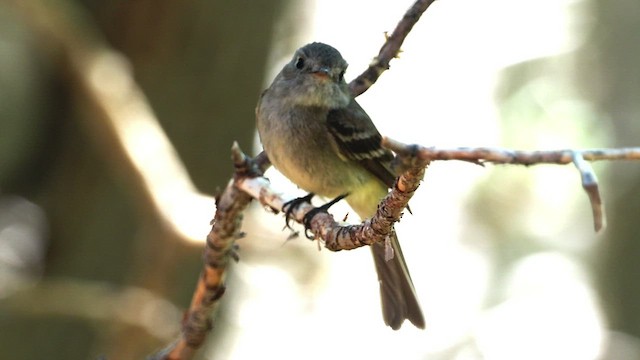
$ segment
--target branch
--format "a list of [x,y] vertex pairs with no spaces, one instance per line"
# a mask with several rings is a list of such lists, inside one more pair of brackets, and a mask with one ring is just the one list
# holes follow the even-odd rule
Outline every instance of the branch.
[[[383,146],[401,155],[403,159],[410,159],[414,157],[420,161],[457,160],[472,162],[482,165],[486,163],[503,164],[518,164],[527,166],[539,164],[567,164],[572,163],[580,173],[583,187],[589,197],[594,223],[594,229],[597,233],[602,230],[606,223],[606,218],[604,208],[599,190],[596,176],[588,161],[607,160],[640,160],[640,148],[568,150],[538,151],[519,151],[497,148],[467,148],[445,149],[428,148],[416,145],[406,145],[386,137],[382,141]],[[409,164],[396,164],[401,167]]]
[[[640,148],[618,149],[539,151],[529,152],[490,148],[435,149],[416,145],[407,145],[385,137],[381,144],[396,153],[395,165],[403,170],[394,187],[381,202],[375,216],[357,225],[350,225],[335,221],[331,214],[319,212],[310,219],[310,229],[315,237],[323,241],[326,248],[332,251],[348,250],[384,241],[395,223],[401,218],[402,213],[422,179],[425,169],[432,160],[461,160],[481,164],[487,163],[532,165],[545,163],[560,164],[574,163],[582,175],[583,184],[591,199],[596,231],[600,230],[604,223],[604,212],[602,208],[595,175],[586,160],[640,159]],[[212,326],[210,318],[224,292],[225,270],[230,258],[237,259],[234,248],[234,241],[244,235],[239,232],[242,212],[253,198],[277,212],[281,211],[290,198],[284,197],[270,186],[269,181],[261,175],[270,164],[263,152],[254,159],[247,158],[235,143],[232,152],[236,171],[234,177],[217,201],[217,210],[212,229],[208,237],[205,252],[205,268],[199,280],[191,306],[184,319],[182,337],[163,352],[156,355],[153,359],[190,359]],[[302,204],[292,212],[292,219],[302,223],[304,216],[314,208],[309,204]]]
[[[518,164],[527,166],[539,164],[574,164],[581,174],[582,184],[590,199],[594,220],[595,231],[601,231],[605,223],[604,211],[595,174],[587,161],[604,160],[640,160],[640,148],[542,151],[518,151],[495,148],[469,148],[443,149],[429,148],[418,145],[409,145],[384,137],[381,144],[396,153],[395,166],[403,171],[395,186],[381,202],[377,212],[373,217],[357,225],[349,225],[335,221],[331,215],[326,213],[316,214],[310,221],[310,228],[315,237],[321,239],[327,249],[334,251],[347,250],[383,241],[395,222],[399,220],[403,211],[423,177],[425,169],[431,161],[444,160],[462,160],[482,165],[486,163],[505,164]],[[266,178],[249,178],[245,177],[236,179],[236,186],[275,211],[283,211],[283,207],[291,198],[284,197],[272,188]],[[301,204],[292,214],[292,218],[301,223],[304,217],[314,207],[309,204]]]
[[392,58],[396,58],[401,50],[400,49],[406,37],[426,10],[435,0],[417,0],[407,11],[394,30],[391,35],[387,35],[386,41],[381,48],[377,57],[372,61],[367,69],[360,75],[350,82],[349,86],[351,93],[355,98],[365,92],[370,86],[374,84],[383,72],[389,69],[389,64]]
[[179,339],[157,354],[153,355],[150,359],[191,359],[204,341],[208,332],[212,327],[211,315],[217,310],[220,300],[225,291],[224,281],[226,277],[226,270],[229,259],[237,260],[237,255],[235,251],[235,241],[245,235],[240,230],[243,212],[252,200],[251,196],[237,188],[234,184],[244,178],[261,176],[268,161],[264,155],[260,155],[255,159],[249,158],[242,153],[238,145],[234,143],[232,150],[232,157],[235,169],[234,179],[229,183],[224,191],[216,200],[217,208],[210,233],[208,234],[204,253],[204,267],[198,280],[191,304],[183,319],[182,333]]
[[[419,185],[429,161],[419,161],[399,176],[395,186],[381,202],[375,215],[370,219],[366,219],[362,224],[352,225],[336,221],[331,214],[324,212],[317,213],[310,220],[310,230],[316,238],[322,240],[326,248],[332,251],[349,250],[379,242],[384,241],[393,228],[393,224],[401,218],[403,211]],[[272,188],[268,180],[262,177],[252,178],[246,177],[236,179],[236,187],[249,194],[254,198],[259,200],[263,205],[268,206],[277,212],[284,211],[284,205],[292,198],[286,198]],[[302,224],[306,214],[315,208],[310,204],[302,203],[291,213],[291,218]]]
[[438,149],[433,147],[409,146],[385,137],[382,141],[383,146],[397,153],[414,153],[418,159],[431,161],[452,160],[468,161],[480,164],[488,163],[501,164],[517,164],[527,166],[541,164],[557,164],[561,165],[573,163],[575,153],[579,154],[585,161],[614,160],[640,160],[640,147],[613,149],[596,149],[574,150],[569,149],[546,151],[520,151],[501,148],[492,148],[488,147],[470,148],[466,147],[447,149]]

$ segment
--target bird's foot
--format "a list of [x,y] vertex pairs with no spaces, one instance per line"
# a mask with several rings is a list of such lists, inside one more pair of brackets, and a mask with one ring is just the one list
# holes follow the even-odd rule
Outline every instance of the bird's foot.
[[348,193],[339,196],[327,203],[319,207],[317,207],[309,211],[303,218],[303,224],[305,228],[305,235],[308,239],[313,240],[315,239],[315,236],[312,236],[308,233],[311,227],[311,221],[315,215],[322,212],[326,213],[331,206],[348,196]]
[[290,221],[292,217],[294,211],[303,203],[307,203],[311,204],[311,200],[315,195],[314,193],[310,193],[305,196],[296,198],[287,202],[283,205],[283,209],[285,217],[285,228],[288,228],[293,231],[290,225]]

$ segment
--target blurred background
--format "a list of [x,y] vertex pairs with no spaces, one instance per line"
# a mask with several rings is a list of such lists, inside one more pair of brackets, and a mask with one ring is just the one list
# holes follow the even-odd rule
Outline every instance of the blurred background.
[[[235,139],[246,152],[259,152],[254,125],[254,106],[259,95],[299,45],[319,40],[337,47],[350,64],[347,80],[363,71],[412,1],[184,1],[0,0],[0,350],[14,359],[140,359],[163,347],[178,334],[182,312],[188,305],[201,265],[202,246],[215,210],[213,195],[225,187],[232,173],[229,148]],[[608,226],[600,235],[593,232],[590,206],[572,166],[499,167],[442,161],[431,165],[398,231],[427,322],[427,330],[418,330],[407,324],[396,333],[382,325],[376,278],[368,250],[332,253],[301,237],[289,241],[283,219],[254,204],[244,219],[247,237],[240,241],[240,263],[232,265],[222,306],[200,359],[300,358],[439,359],[640,359],[640,162],[594,163],[608,215]],[[425,13],[407,39],[400,57],[370,90],[358,98],[383,134],[404,142],[443,147],[498,146],[527,150],[639,146],[640,124],[640,5],[637,1],[569,0],[439,0]],[[298,190],[271,169],[268,178],[286,194],[297,195]],[[332,210],[341,218],[350,210],[339,206]]]

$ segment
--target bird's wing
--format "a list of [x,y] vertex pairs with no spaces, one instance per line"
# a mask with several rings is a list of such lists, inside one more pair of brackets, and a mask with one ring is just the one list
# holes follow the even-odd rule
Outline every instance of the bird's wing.
[[350,104],[344,108],[330,110],[327,116],[327,125],[330,135],[330,140],[334,148],[340,157],[346,160],[351,160],[358,163],[389,187],[392,187],[395,181],[395,176],[387,166],[393,158],[393,154],[389,150],[385,149],[381,146],[381,141],[382,137],[369,117],[366,113],[355,100],[351,100]]

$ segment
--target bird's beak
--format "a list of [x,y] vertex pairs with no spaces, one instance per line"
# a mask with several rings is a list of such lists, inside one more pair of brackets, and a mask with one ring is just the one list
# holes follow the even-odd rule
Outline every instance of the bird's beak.
[[330,74],[330,69],[327,67],[322,67],[312,72],[313,75],[321,79],[327,79],[331,77]]

